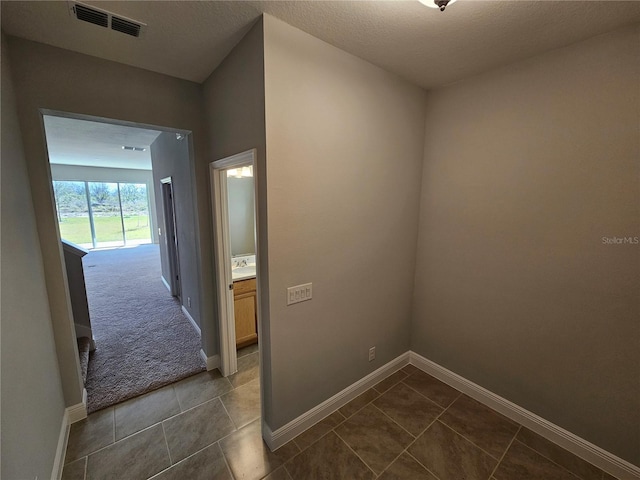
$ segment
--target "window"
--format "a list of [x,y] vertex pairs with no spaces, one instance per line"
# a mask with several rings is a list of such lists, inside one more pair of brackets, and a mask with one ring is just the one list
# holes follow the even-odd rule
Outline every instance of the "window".
[[91,248],[128,245],[133,244],[151,243],[151,224],[149,216],[149,201],[147,185],[142,183],[54,181],[53,185],[61,237],[66,240],[86,248]]

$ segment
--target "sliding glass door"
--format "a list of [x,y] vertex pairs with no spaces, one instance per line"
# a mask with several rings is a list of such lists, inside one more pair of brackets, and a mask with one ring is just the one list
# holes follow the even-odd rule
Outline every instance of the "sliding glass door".
[[149,207],[147,188],[147,184],[124,184],[120,183],[120,194],[124,223],[124,227],[127,244],[144,243],[150,243],[150,230]]
[[151,243],[151,228],[149,214],[149,198],[146,184],[106,182],[53,181],[54,191],[60,229],[61,238],[86,248],[113,247],[134,244]]
[[87,248],[93,247],[92,229],[88,207],[85,182],[59,181],[53,181],[54,192],[56,201],[57,213],[61,237],[68,241]]
[[122,214],[120,206],[118,183],[109,183],[89,182],[90,201],[95,231],[95,238],[96,246],[124,246],[124,237],[122,225]]

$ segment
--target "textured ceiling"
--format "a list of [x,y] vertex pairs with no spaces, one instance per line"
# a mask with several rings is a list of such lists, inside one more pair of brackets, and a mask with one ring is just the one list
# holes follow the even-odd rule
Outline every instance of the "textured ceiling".
[[[53,116],[44,115],[44,122],[50,162],[54,164],[83,165],[98,167],[126,168],[135,169],[151,170],[151,160],[149,147],[162,132],[153,130]],[[121,146],[131,146],[147,148],[145,152],[123,150]]]
[[146,30],[138,39],[76,20],[70,15],[67,1],[2,1],[2,29],[9,34],[197,82],[203,82],[263,12],[267,13],[353,54],[426,88],[448,84],[480,72],[640,21],[640,1],[532,1],[516,0],[496,1],[460,0],[442,12],[424,6],[416,0],[370,1],[98,1],[84,2],[147,24]]

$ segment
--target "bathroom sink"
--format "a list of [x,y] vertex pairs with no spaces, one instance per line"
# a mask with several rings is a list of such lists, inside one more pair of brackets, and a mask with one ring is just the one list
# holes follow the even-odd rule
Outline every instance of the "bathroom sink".
[[255,277],[256,273],[256,269],[255,265],[250,265],[252,266],[247,266],[232,268],[232,280],[238,280],[248,278]]

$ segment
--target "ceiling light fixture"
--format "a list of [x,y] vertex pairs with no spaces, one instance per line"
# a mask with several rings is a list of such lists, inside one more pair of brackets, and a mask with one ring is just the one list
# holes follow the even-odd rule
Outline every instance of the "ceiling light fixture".
[[441,10],[439,11],[444,11],[446,7],[447,6],[452,4],[457,0],[419,0],[419,2],[431,8],[437,8]]
[[142,152],[146,151],[146,148],[142,147],[128,146],[122,146],[122,149],[125,150]]
[[227,177],[244,178],[253,177],[253,165],[235,168],[227,170]]

